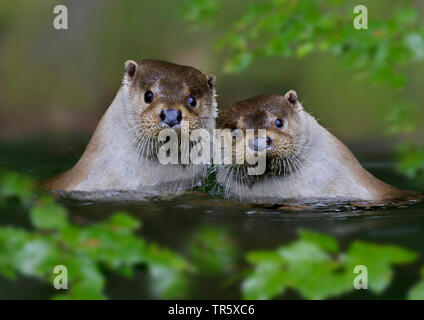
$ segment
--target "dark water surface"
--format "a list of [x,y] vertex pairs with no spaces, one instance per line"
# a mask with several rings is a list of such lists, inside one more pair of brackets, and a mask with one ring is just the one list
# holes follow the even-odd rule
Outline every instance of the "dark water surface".
[[[100,221],[110,214],[118,210],[125,210],[142,221],[143,226],[139,233],[146,239],[185,254],[188,239],[199,230],[206,227],[214,227],[225,232],[232,238],[238,249],[238,255],[242,262],[245,252],[255,249],[272,249],[296,239],[298,230],[305,229],[320,231],[335,236],[345,249],[353,240],[359,239],[384,244],[396,244],[420,252],[422,257],[424,252],[424,207],[422,203],[411,206],[391,207],[369,210],[341,206],[304,211],[293,211],[261,208],[230,201],[200,193],[186,195],[170,200],[158,200],[141,203],[98,203],[63,200],[61,202],[68,207],[72,220],[84,223]],[[72,166],[80,156],[87,141],[86,136],[79,139],[51,138],[43,138],[10,143],[0,142],[0,166],[30,174],[36,179],[42,179],[58,173]],[[380,179],[403,189],[420,190],[420,185],[395,173],[392,157],[382,154],[360,154],[358,157],[366,168]],[[112,298],[152,298],[147,284],[145,272],[139,271],[134,278],[129,279],[114,275],[108,276],[107,295]],[[9,298],[47,298],[54,293],[50,287],[36,280],[21,277],[15,281],[9,281],[0,277],[0,299]],[[204,276],[195,278],[191,298],[240,298],[240,292],[238,283],[223,286],[224,278],[220,276]],[[403,298],[406,291],[417,279],[416,267],[422,264],[422,258],[417,265],[397,268],[394,282],[380,298]],[[29,227],[27,214],[17,207],[10,206],[7,211],[0,214],[0,225],[12,225],[18,227]],[[346,296],[346,298],[377,298],[371,293],[362,291]],[[288,298],[297,298],[296,294],[291,293]]]

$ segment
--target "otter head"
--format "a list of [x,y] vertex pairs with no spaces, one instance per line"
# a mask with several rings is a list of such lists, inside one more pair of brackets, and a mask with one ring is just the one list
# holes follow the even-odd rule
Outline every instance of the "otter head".
[[175,129],[179,135],[181,126],[186,125],[189,130],[202,129],[212,130],[215,123],[216,112],[215,89],[215,76],[202,74],[199,70],[192,67],[179,65],[163,61],[146,59],[138,63],[132,60],[126,61],[125,66],[125,73],[122,85],[125,94],[128,123],[132,132],[136,135],[138,142],[138,148],[141,153],[150,157],[156,155],[158,148],[158,135],[162,129]]
[[[227,167],[237,173],[235,179],[242,183],[253,183],[262,176],[248,176],[247,168],[252,165],[252,158],[260,156],[266,157],[266,169],[264,173],[276,176],[291,174],[300,166],[302,150],[305,144],[305,130],[303,120],[303,109],[295,91],[291,90],[284,95],[270,94],[259,96],[235,103],[226,110],[221,112],[218,121],[218,127],[222,129],[230,129],[233,141],[238,140],[242,148],[233,147],[233,164]],[[264,135],[258,134],[260,128],[266,130]],[[244,162],[240,164],[240,152]],[[247,133],[250,129],[251,134]]]

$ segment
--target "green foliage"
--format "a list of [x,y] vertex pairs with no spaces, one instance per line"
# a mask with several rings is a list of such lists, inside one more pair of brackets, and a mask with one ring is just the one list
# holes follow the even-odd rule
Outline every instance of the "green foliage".
[[149,271],[151,278],[151,286],[154,296],[167,299],[180,299],[187,298],[188,290],[188,280],[182,273],[175,269],[162,265],[152,265]]
[[398,170],[406,175],[411,178],[418,177],[424,180],[424,149],[422,146],[418,146],[413,144],[401,144],[399,150],[399,163]]
[[424,300],[424,268],[422,268],[421,272],[422,278],[420,282],[418,283],[409,291],[408,295],[408,299],[413,300]]
[[186,271],[193,271],[193,266],[186,260],[179,255],[168,249],[162,248],[154,244],[147,247],[146,254],[147,259],[150,265],[149,272],[151,276],[151,285],[153,293],[158,297],[167,298],[177,298],[179,299],[186,298],[188,293],[188,280],[184,273]]
[[[80,226],[70,222],[65,208],[59,205],[50,197],[44,196],[31,205],[29,211],[30,219],[36,231],[28,231],[10,227],[0,227],[0,274],[11,279],[16,278],[17,274],[35,277],[53,284],[54,275],[53,270],[56,265],[63,265],[67,267],[70,285],[70,289],[65,294],[54,297],[56,299],[102,299],[106,298],[104,294],[105,280],[104,270],[120,273],[125,276],[132,276],[134,268],[139,266],[147,268],[152,279],[153,290],[162,298],[181,298],[187,288],[187,274],[193,269],[186,260],[176,253],[153,244],[148,245],[143,239],[135,235],[135,231],[141,226],[140,222],[124,212],[117,212],[103,222],[94,225]],[[26,200],[35,198],[19,185],[32,185],[29,179],[17,173],[9,173],[2,175],[7,178],[2,181],[2,199],[18,196]]]
[[45,197],[40,200],[38,204],[32,208],[31,207],[30,216],[32,220],[32,224],[39,229],[61,229],[67,226],[67,215],[65,209],[54,202],[52,198],[48,197]]
[[420,122],[420,116],[419,111],[416,105],[412,103],[404,101],[405,102],[398,102],[394,104],[390,104],[384,107],[383,110],[384,113],[383,118],[387,125],[387,134],[394,135],[404,133],[413,133],[419,128]]
[[189,22],[197,24],[206,21],[210,22],[215,16],[219,9],[218,2],[214,0],[186,0],[181,7],[180,11],[182,18]]
[[238,251],[234,240],[224,231],[216,227],[206,226],[197,231],[189,240],[187,249],[189,258],[197,267],[202,273],[212,274],[233,271],[235,267],[238,255]]
[[327,235],[306,231],[301,231],[299,240],[274,250],[255,251],[248,254],[247,259],[254,267],[252,273],[243,281],[242,288],[244,299],[269,299],[281,295],[289,288],[293,289],[307,299],[323,299],[341,295],[354,289],[353,282],[356,275],[353,272],[356,265],[364,265],[368,268],[369,289],[376,293],[381,293],[388,286],[392,279],[392,266],[396,264],[405,264],[415,261],[416,254],[408,250],[394,246],[378,245],[358,241],[353,243],[345,253],[339,253],[338,243],[335,239]]
[[391,282],[393,276],[393,272],[391,266],[395,264],[406,264],[415,261],[416,257],[416,254],[410,251],[394,246],[386,246],[354,241],[350,246],[344,258],[344,264],[347,270],[351,272],[357,264],[366,266],[368,270],[369,288],[372,291],[378,294],[383,292]]
[[[353,26],[353,3],[305,0],[307,1],[273,0],[252,2],[245,11],[219,43],[219,47],[227,49],[231,55],[224,70],[232,72],[240,71],[250,66],[254,60],[273,56],[286,58],[293,57],[302,58],[316,52],[326,52],[340,57],[348,67],[353,69],[359,74],[369,75],[374,80],[378,82],[385,82],[394,87],[403,86],[405,79],[398,71],[397,67],[424,57],[424,29],[418,22],[418,13],[417,9],[406,4],[400,5],[392,10],[390,18],[379,19],[374,15],[369,20],[368,30],[356,30]],[[205,1],[189,1],[191,10],[196,12],[202,10]],[[186,19],[190,22],[198,23],[202,21],[202,15],[198,15],[196,19]]]
[[[424,27],[419,19],[419,6],[410,1],[405,1],[389,9],[384,1],[378,3],[378,8],[383,8],[387,14],[380,16],[374,12],[369,12],[368,29],[356,30],[353,25],[353,20],[358,15],[353,13],[353,8],[358,4],[348,1],[327,1],[305,0],[301,1],[283,0],[266,0],[264,1],[252,1],[228,31],[218,42],[218,48],[226,50],[228,54],[228,60],[224,67],[225,72],[240,72],[251,66],[254,61],[268,57],[291,58],[303,58],[315,53],[324,52],[338,57],[351,72],[353,78],[361,79],[365,78],[373,82],[385,84],[392,88],[404,88],[406,81],[402,67],[424,59]],[[407,101],[399,95],[399,99],[382,108],[383,118],[387,125],[387,134],[414,133],[420,126],[420,101]],[[415,146],[412,155],[401,153],[402,159],[398,169],[407,176],[424,179],[421,173],[424,161],[420,155],[424,152],[421,146]],[[204,1],[188,0],[185,5],[195,12],[201,10]],[[187,21],[199,24],[204,20],[201,14],[195,19],[186,18]]]
[[[3,200],[25,196],[24,202],[34,229],[30,231],[6,226],[0,226],[0,275],[12,280],[21,275],[33,277],[52,284],[56,275],[53,271],[56,265],[65,265],[68,271],[69,289],[54,296],[53,299],[106,299],[105,290],[106,283],[105,272],[114,272],[130,278],[138,268],[147,269],[151,292],[155,297],[169,299],[187,299],[190,288],[190,275],[196,272],[200,275],[233,275],[241,266],[237,264],[239,255],[239,248],[227,232],[212,226],[203,227],[188,238],[186,251],[189,261],[176,252],[146,241],[135,233],[141,226],[140,222],[124,212],[117,212],[101,222],[90,225],[79,225],[72,222],[66,209],[46,195],[38,199],[17,187],[15,181],[21,181],[30,186],[33,182],[19,173],[4,173],[12,183],[4,183],[9,191],[1,194]],[[345,252],[341,252],[338,242],[331,236],[302,229],[298,240],[273,250],[258,250],[247,253],[247,260],[254,268],[240,273],[243,279],[241,285],[243,297],[249,299],[270,299],[284,294],[287,289],[295,290],[303,297],[309,299],[322,299],[341,296],[353,290],[354,266],[363,265],[368,269],[369,289],[379,295],[391,284],[393,277],[393,265],[407,264],[416,260],[417,255],[409,250],[389,245],[380,245],[358,241],[353,242]],[[424,299],[424,280],[420,280],[408,293],[408,299]],[[424,279],[424,268],[421,273]]]
[[300,239],[304,241],[304,242],[308,242],[313,243],[317,245],[322,249],[332,253],[337,253],[339,249],[339,246],[337,241],[332,237],[331,236],[320,233],[302,230],[299,233]]
[[3,169],[0,169],[0,204],[8,199],[13,198],[17,199],[23,203],[27,203],[34,198],[34,193],[35,188],[34,184],[28,176],[12,171],[7,171]]

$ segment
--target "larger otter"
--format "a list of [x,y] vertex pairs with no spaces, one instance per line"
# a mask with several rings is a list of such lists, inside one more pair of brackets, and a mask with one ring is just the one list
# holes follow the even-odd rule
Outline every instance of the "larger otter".
[[314,117],[305,111],[298,99],[297,93],[291,90],[283,96],[275,94],[263,95],[239,102],[220,112],[217,123],[217,128],[228,128],[239,135],[247,129],[266,129],[267,137],[257,137],[252,141],[245,141],[245,159],[257,152],[266,152],[266,170],[264,174],[257,176],[249,176],[246,169],[247,163],[222,166],[218,169],[217,181],[225,187],[227,195],[233,196],[251,202],[266,202],[291,199],[323,199],[368,200],[372,201],[398,198],[404,195],[404,192],[377,179],[363,168],[354,156],[344,144],[316,121]]
[[46,181],[45,186],[51,190],[69,190],[88,191],[113,190],[136,190],[141,187],[155,187],[175,190],[191,187],[205,172],[205,166],[199,165],[161,164],[157,157],[159,145],[158,135],[161,129],[171,128],[179,132],[184,122],[190,130],[203,128],[212,131],[215,126],[216,109],[215,92],[215,76],[203,74],[195,68],[157,60],[144,60],[138,63],[129,59],[125,64],[125,72],[122,84],[116,96],[99,123],[83,155],[73,168],[57,177]]

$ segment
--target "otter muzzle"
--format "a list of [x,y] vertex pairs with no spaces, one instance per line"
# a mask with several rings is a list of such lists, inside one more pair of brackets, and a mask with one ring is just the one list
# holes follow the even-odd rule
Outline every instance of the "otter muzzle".
[[255,137],[254,139],[250,140],[248,144],[250,149],[261,152],[265,150],[269,146],[271,145],[271,138],[267,137]]

